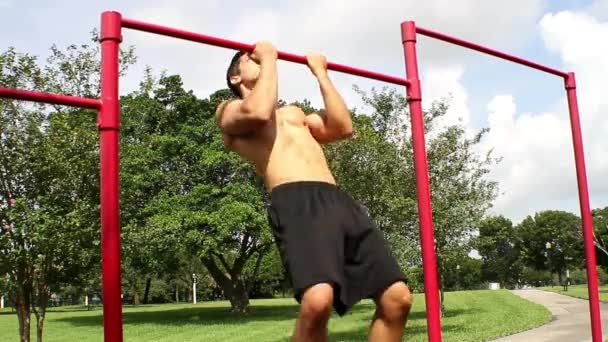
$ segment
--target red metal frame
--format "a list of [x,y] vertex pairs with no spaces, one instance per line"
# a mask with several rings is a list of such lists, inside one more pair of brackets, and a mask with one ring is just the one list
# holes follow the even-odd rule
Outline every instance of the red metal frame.
[[49,93],[0,87],[0,98],[7,98],[19,100],[61,105],[93,109],[101,109],[102,102],[98,99],[94,99],[78,97]]
[[[433,235],[432,221],[426,217],[430,215],[431,207],[427,197],[428,185],[428,171],[426,167],[426,156],[422,156],[422,148],[416,153],[416,139],[418,144],[424,146],[424,139],[415,132],[416,126],[421,126],[422,114],[419,104],[421,97],[419,86],[415,86],[417,75],[416,61],[415,36],[419,34],[474,50],[564,78],[567,95],[571,126],[581,215],[583,226],[584,247],[585,249],[592,337],[594,342],[602,342],[602,331],[599,304],[599,295],[595,248],[593,241],[593,230],[582,138],[576,91],[576,85],[574,73],[568,73],[473,43],[457,38],[415,26],[415,21],[402,22],[402,33],[408,78],[412,83],[408,93],[412,98],[410,102],[415,157],[417,162],[416,167],[423,170],[416,170],[420,212],[422,245],[423,255],[427,255],[427,262],[423,256],[424,267],[433,267],[430,271],[425,270],[425,286],[427,278],[435,277],[435,265],[431,264],[435,255],[432,243],[423,239],[430,239]],[[427,300],[427,320],[430,328],[437,329],[439,319],[435,308],[430,308]],[[429,331],[429,341],[441,341],[440,332]],[[434,283],[430,293],[426,296],[437,296]],[[432,298],[433,306],[436,300]],[[425,161],[418,161],[422,157]]]
[[[234,50],[249,51],[253,51],[254,45],[242,43],[238,42],[206,35],[148,23],[138,21],[130,19],[123,18],[122,23],[123,27],[145,32],[177,38],[205,44]],[[331,70],[377,80],[399,85],[408,86],[410,83],[406,79],[348,66],[329,62],[328,69]],[[278,54],[279,59],[300,64],[307,64],[306,57],[289,53],[279,51]]]
[[[99,110],[98,127],[100,134],[100,159],[102,266],[102,288],[104,300],[103,316],[105,341],[119,342],[123,341],[122,322],[119,205],[119,146],[120,110],[118,85],[119,77],[119,45],[122,40],[121,32],[123,27],[235,50],[251,51],[255,46],[219,38],[123,18],[118,12],[103,12],[101,18],[101,99],[94,99],[0,87],[0,98],[6,98],[79,107]],[[329,62],[328,69],[336,71],[395,84],[406,86],[411,115],[412,132],[423,260],[428,339],[433,342],[441,341],[441,324],[435,248],[428,169],[425,146],[422,100],[418,70],[416,43],[417,34],[428,36],[514,62],[564,78],[570,113],[586,256],[590,312],[591,318],[593,341],[598,342],[602,339],[595,251],[592,238],[593,230],[577,100],[574,73],[567,73],[453,37],[418,27],[411,21],[401,23],[401,29],[407,79]],[[306,57],[283,52],[278,52],[279,59],[306,65]]]
[[407,89],[407,93],[410,110],[414,156],[414,162],[417,190],[419,218],[420,222],[419,226],[422,252],[425,298],[427,313],[427,328],[428,340],[432,342],[441,341],[441,319],[435,243],[430,194],[430,185],[425,145],[423,112],[421,103],[422,99],[418,68],[416,45],[416,25],[412,22],[403,22],[401,27],[402,38],[405,58],[405,65],[407,77],[411,84]]
[[116,12],[103,12],[101,19],[101,94],[103,105],[98,118],[98,126],[100,133],[100,181],[101,191],[100,195],[101,209],[102,274],[104,333],[105,341],[114,341],[123,342],[122,322],[121,277],[120,229],[119,220],[119,141],[120,109],[118,85],[119,81],[119,45],[122,39],[121,34],[121,15]]
[[583,229],[584,244],[586,257],[586,267],[588,283],[588,292],[593,341],[598,342],[602,341],[602,333],[601,318],[599,304],[599,294],[596,256],[595,252],[593,224],[590,205],[583,145],[577,98],[575,76],[573,72],[567,74],[565,81],[565,86],[567,94],[576,167],[580,207]]

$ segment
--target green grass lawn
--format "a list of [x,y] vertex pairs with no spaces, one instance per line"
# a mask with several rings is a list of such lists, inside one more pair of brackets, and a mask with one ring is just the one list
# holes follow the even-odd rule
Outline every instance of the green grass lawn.
[[[135,307],[124,306],[124,341],[287,341],[292,331],[298,308],[293,299],[271,299],[267,300],[252,300],[251,314],[235,316],[226,311],[229,306],[226,302],[174,305],[151,305]],[[551,319],[550,312],[543,307],[524,300],[504,290],[496,291],[479,291],[446,293],[446,312],[442,323],[444,341],[484,341],[541,325]],[[96,341],[102,341],[102,318],[100,309],[89,311],[76,308],[63,308],[48,312],[45,327],[45,341]],[[356,306],[353,312],[341,318],[337,316],[332,317],[329,328],[332,341],[366,341],[366,330],[374,309],[373,302],[365,301]],[[416,295],[414,306],[406,331],[405,341],[427,341],[424,296]],[[0,314],[0,341],[18,341],[16,315],[5,312]],[[33,315],[32,336],[35,339],[35,319]]]
[[[588,295],[587,284],[583,285],[574,285],[568,287],[568,291],[564,291],[562,286],[546,287],[538,288],[541,290],[549,291],[561,294],[570,296],[584,299],[588,299]],[[599,293],[600,301],[608,302],[608,286],[600,286]]]

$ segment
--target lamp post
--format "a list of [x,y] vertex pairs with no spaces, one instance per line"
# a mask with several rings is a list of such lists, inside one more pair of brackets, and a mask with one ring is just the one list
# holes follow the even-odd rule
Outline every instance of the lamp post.
[[460,290],[459,285],[459,274],[460,266],[458,263],[456,266],[456,289],[459,290]]
[[573,258],[568,256],[565,256],[564,258],[566,262],[566,279],[564,285],[564,291],[568,291],[568,287],[570,282],[570,276],[568,264],[569,261],[573,260]]
[[553,276],[552,272],[551,263],[550,251],[552,247],[552,246],[551,242],[546,242],[545,247],[546,247],[546,251],[548,266],[550,274],[550,277],[551,287],[553,287]]
[[197,276],[194,272],[192,275],[193,279],[193,304],[197,304],[197,294],[196,290],[197,280]]

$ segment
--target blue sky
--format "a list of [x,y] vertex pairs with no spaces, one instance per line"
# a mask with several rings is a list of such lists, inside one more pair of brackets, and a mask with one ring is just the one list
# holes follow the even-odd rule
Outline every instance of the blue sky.
[[[399,23],[404,20],[414,20],[421,26],[454,35],[561,69],[576,71],[579,76],[581,112],[593,206],[608,206],[608,187],[605,137],[608,133],[608,121],[603,114],[608,108],[608,100],[600,100],[602,83],[608,76],[606,35],[608,24],[608,2],[604,0],[513,0],[508,2],[477,0],[430,0],[423,2],[412,0],[384,0],[380,8],[375,0],[303,0],[255,2],[247,1],[193,0],[105,1],[101,2],[69,1],[32,1],[0,0],[0,50],[12,45],[20,51],[45,57],[52,42],[64,48],[67,44],[88,42],[89,31],[98,26],[102,10],[118,10],[128,17],[177,27],[250,43],[260,39],[271,39],[282,50],[302,54],[312,50],[325,52],[330,60],[403,76],[403,52],[400,44]],[[555,77],[429,39],[420,39],[418,44],[425,103],[450,94],[454,96],[449,122],[465,116],[464,124],[472,131],[481,127],[491,127],[492,132],[482,147],[495,149],[505,160],[491,175],[500,182],[504,195],[497,199],[495,211],[517,220],[537,209],[564,209],[579,214],[572,160],[572,153],[562,81]],[[140,63],[120,82],[123,93],[138,85],[144,65],[182,75],[186,86],[203,96],[224,85],[223,74],[231,51],[125,31],[125,44],[135,44]],[[289,100],[308,98],[320,105],[321,99],[314,81],[303,67],[280,64],[281,96]],[[353,82],[366,89],[384,84],[340,74],[331,74],[350,105],[359,105],[359,98],[350,90]]]

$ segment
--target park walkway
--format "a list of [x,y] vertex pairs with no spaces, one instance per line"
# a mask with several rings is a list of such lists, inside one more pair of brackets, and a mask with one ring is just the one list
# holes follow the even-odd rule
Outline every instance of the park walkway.
[[[591,331],[589,309],[588,301],[541,290],[519,290],[511,292],[529,301],[543,305],[552,313],[553,317],[552,321],[540,327],[509,336],[494,340],[496,342],[514,342],[527,341],[542,342],[546,341],[557,342],[586,342],[591,341]],[[608,304],[600,304],[604,340],[608,335]]]

